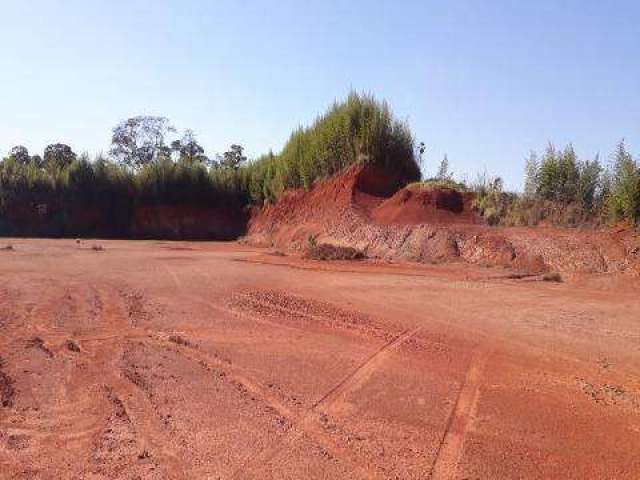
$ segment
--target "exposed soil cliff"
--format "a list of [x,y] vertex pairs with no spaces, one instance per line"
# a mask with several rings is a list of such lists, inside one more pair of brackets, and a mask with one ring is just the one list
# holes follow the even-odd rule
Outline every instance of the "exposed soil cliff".
[[61,237],[140,238],[158,238],[178,240],[190,239],[195,240],[234,240],[245,233],[248,217],[248,211],[241,205],[227,205],[216,207],[199,207],[184,205],[142,205],[119,210],[115,207],[107,210],[88,207],[83,205],[71,206],[49,204],[30,206],[0,218],[0,235],[8,236]]
[[462,261],[491,266],[503,266],[529,273],[539,273],[552,270],[566,272],[606,272],[613,271],[640,272],[640,237],[632,231],[603,231],[553,228],[498,228],[485,225],[472,207],[472,194],[464,194],[448,188],[429,188],[414,184],[397,191],[396,182],[387,173],[377,168],[353,166],[340,175],[319,183],[309,191],[297,190],[286,192],[276,204],[254,210],[250,220],[246,240],[254,245],[273,246],[285,249],[305,249],[310,242],[349,246],[364,250],[369,257],[427,262]]
[[208,208],[169,206],[147,206],[139,207],[134,210],[130,231],[131,236],[135,238],[201,239],[218,240],[234,240],[244,233],[247,221],[247,214],[243,209],[230,207],[224,208]]

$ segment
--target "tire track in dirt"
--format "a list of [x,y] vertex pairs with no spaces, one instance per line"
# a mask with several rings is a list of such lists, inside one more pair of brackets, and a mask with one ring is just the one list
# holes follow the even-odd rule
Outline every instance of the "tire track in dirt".
[[404,343],[416,335],[423,327],[416,327],[418,328],[408,329],[391,341],[383,346],[369,357],[359,366],[313,404],[311,408],[314,409],[323,404],[329,407],[335,403],[338,399],[343,399],[348,393],[352,393],[362,387],[371,377],[387,360],[390,353]]
[[[325,431],[319,416],[315,413],[322,407],[327,410],[335,408],[349,396],[363,387],[366,383],[384,364],[392,352],[414,337],[421,331],[422,326],[402,331],[377,350],[344,378],[312,404],[304,414],[298,416],[271,395],[263,388],[244,377],[236,377],[247,389],[267,402],[279,412],[290,420],[293,426],[290,433],[283,438],[278,445],[255,456],[239,467],[231,478],[236,478],[240,475],[249,471],[255,466],[273,461],[287,447],[306,434],[339,458],[348,459],[352,465],[360,465],[359,472],[367,478],[378,478],[380,473],[371,469],[369,465],[363,466],[361,457],[357,457],[336,443],[336,439]],[[456,401],[460,406],[455,416],[452,412],[447,423],[447,427],[436,458],[443,456],[442,463],[449,456],[451,451],[461,450],[463,441],[458,444],[452,439],[451,426],[452,422],[458,423],[464,412],[463,406],[467,403],[468,388],[476,382],[477,370],[473,365],[467,373],[467,377]],[[258,322],[282,328],[293,328],[288,326],[253,315],[247,315],[235,309],[227,308],[193,294],[186,294],[191,298],[225,314],[239,315]],[[316,320],[318,316],[290,308],[282,307],[280,313],[304,316]],[[176,287],[181,289],[182,283],[177,275],[166,266]],[[260,305],[266,307],[271,306],[262,303]]]
[[[39,448],[53,455],[64,454],[57,446],[64,443],[69,451],[88,451],[90,457],[64,460],[66,467],[62,475],[71,475],[71,471],[104,472],[114,479],[123,468],[138,470],[140,462],[154,463],[157,472],[163,472],[162,478],[183,478],[186,470],[179,458],[169,447],[166,436],[152,406],[143,394],[122,375],[121,364],[124,342],[130,338],[148,337],[150,333],[134,326],[136,322],[131,316],[146,314],[139,309],[142,299],[138,296],[132,299],[122,293],[123,286],[116,287],[106,284],[65,284],[63,288],[46,291],[31,314],[33,320],[20,326],[18,338],[27,338],[25,349],[24,341],[14,342],[13,351],[17,363],[25,355],[42,354],[51,362],[46,378],[53,377],[58,394],[51,396],[51,380],[43,385],[38,381],[31,390],[37,404],[42,403],[41,413],[6,424],[9,432],[35,441]],[[112,414],[112,408],[104,407],[113,404],[126,413]]]
[[140,314],[146,317],[147,313],[141,311],[143,299],[141,295],[127,296],[122,293],[122,288],[110,293],[103,303],[102,317],[119,335],[102,337],[93,350],[97,362],[102,358],[103,370],[102,380],[122,408],[126,409],[128,418],[132,424],[142,451],[157,458],[161,467],[165,467],[167,477],[172,478],[184,476],[187,470],[177,453],[170,449],[166,440],[166,434],[153,406],[143,391],[128,378],[122,370],[121,365],[127,338],[135,336],[149,337],[150,333],[136,327],[136,315]]
[[[269,462],[275,459],[284,450],[287,445],[291,445],[305,434],[309,434],[313,438],[315,434],[321,433],[325,442],[333,447],[336,443],[332,436],[325,433],[322,427],[318,425],[320,421],[315,412],[322,405],[326,405],[329,409],[336,399],[342,398],[360,388],[386,361],[389,353],[419,332],[422,328],[418,327],[406,331],[379,349],[348,375],[331,389],[323,395],[294,423],[295,429],[277,445],[270,449],[264,451],[239,468],[231,478],[235,478],[249,470],[252,466]],[[366,478],[381,478],[381,474],[369,465],[362,465],[362,459],[352,454],[346,449],[339,447],[336,452],[338,459],[348,453],[349,457],[353,457],[352,464],[359,466],[358,471]]]
[[[69,453],[79,442],[83,445],[90,441],[100,424],[98,417],[83,414],[92,410],[91,394],[83,394],[74,399],[69,394],[70,377],[74,367],[71,357],[66,357],[67,349],[57,348],[58,339],[68,339],[78,312],[83,312],[83,302],[87,289],[74,285],[66,285],[65,288],[46,287],[39,291],[36,302],[29,301],[28,308],[19,313],[24,319],[13,326],[13,342],[7,349],[13,364],[17,366],[29,366],[19,368],[16,378],[18,397],[15,410],[10,411],[0,426],[10,438],[21,438],[24,444],[19,450],[29,449],[25,456],[17,455],[6,468],[17,467],[29,457],[29,451],[36,448],[46,453],[30,461],[35,473],[40,468],[49,469],[41,463],[40,458],[58,458],[60,463],[66,465],[65,474],[69,474],[74,462]],[[61,438],[67,448],[59,449]]]
[[231,478],[236,478],[242,473],[247,473],[251,466],[271,460],[281,453],[285,442],[289,444],[306,435],[335,457],[344,461],[365,478],[379,478],[374,473],[349,451],[340,446],[336,439],[325,431],[320,421],[309,412],[301,416],[274,395],[265,387],[258,382],[251,379],[240,368],[233,366],[223,359],[214,357],[192,347],[177,344],[168,334],[159,333],[140,340],[144,343],[151,342],[170,349],[197,364],[210,370],[221,371],[234,382],[267,405],[271,409],[290,423],[295,433],[287,435],[282,441],[277,448],[267,450],[255,457],[252,457],[235,470]]
[[471,428],[474,420],[482,382],[484,369],[490,353],[483,349],[472,360],[459,391],[455,402],[446,424],[442,439],[438,447],[431,471],[428,478],[435,480],[451,480],[457,478],[458,466],[463,453],[465,440],[468,432]]
[[[301,415],[297,414],[257,382],[252,381],[234,366],[233,370],[229,364],[219,359],[211,359],[208,355],[192,349],[186,354],[184,348],[178,350],[181,354],[202,365],[213,367],[222,368],[227,372],[231,371],[233,378],[245,388],[288,420],[292,426],[290,432],[275,447],[264,450],[257,455],[249,458],[234,471],[230,478],[237,478],[242,474],[250,473],[254,467],[270,462],[280,454],[287,445],[291,445],[304,436],[308,436],[335,457],[345,461],[364,478],[381,478],[380,474],[351,451],[341,446],[333,435],[326,432],[320,419],[315,412],[316,407],[327,400],[336,392],[347,390],[351,378],[362,380],[374,370],[366,367],[368,363],[378,365],[388,350],[395,348],[415,334],[418,329],[403,333],[380,348],[352,373],[324,395]],[[239,315],[238,311],[220,306],[212,302],[193,294],[186,295],[226,314]],[[285,326],[252,315],[243,315],[252,320],[280,328],[300,329]],[[182,282],[172,270],[165,266],[174,283],[175,287],[182,290]],[[165,338],[154,336],[154,340],[166,342]]]
[[[133,461],[140,448],[137,432],[125,405],[110,387],[105,386],[103,390],[108,406],[104,409],[109,412],[106,420],[95,437],[91,459],[91,465],[90,472],[107,478],[118,478],[125,472],[137,478],[142,478],[142,474],[148,473],[149,465],[140,465]],[[158,467],[154,463],[153,468]],[[149,478],[146,474],[144,478]]]

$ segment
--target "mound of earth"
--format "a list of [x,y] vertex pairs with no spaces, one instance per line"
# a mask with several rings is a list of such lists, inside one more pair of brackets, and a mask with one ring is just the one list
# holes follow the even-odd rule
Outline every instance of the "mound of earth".
[[372,210],[370,216],[373,221],[380,224],[452,224],[463,223],[468,224],[481,223],[481,219],[472,208],[473,194],[456,190],[452,188],[436,187],[426,187],[419,185],[411,185],[399,191]]
[[399,189],[398,179],[377,167],[354,165],[340,174],[318,183],[309,191],[301,189],[286,192],[277,203],[252,211],[245,240],[254,245],[306,251],[311,245],[324,244],[355,248],[371,258],[414,261],[427,263],[451,261],[463,261],[481,265],[507,267],[530,273],[541,273],[549,271],[568,272],[625,272],[640,273],[640,238],[632,231],[605,231],[552,228],[500,228],[487,226],[472,208],[472,195],[445,188],[426,188],[416,184]]

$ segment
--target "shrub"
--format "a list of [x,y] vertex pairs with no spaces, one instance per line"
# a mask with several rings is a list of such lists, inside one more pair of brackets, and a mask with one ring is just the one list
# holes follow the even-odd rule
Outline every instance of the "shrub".
[[476,210],[483,216],[489,225],[497,225],[503,222],[515,199],[515,195],[503,192],[503,182],[500,177],[488,178],[482,175],[472,187],[472,189],[475,193],[475,197],[473,205]]
[[363,251],[347,246],[338,246],[325,243],[319,244],[311,243],[307,249],[304,256],[306,258],[316,260],[330,261],[335,260],[360,260],[365,258],[365,255]]
[[426,188],[448,188],[463,192],[470,190],[465,183],[458,182],[450,178],[448,179],[442,179],[436,177],[417,182],[413,182],[408,185],[409,187]]

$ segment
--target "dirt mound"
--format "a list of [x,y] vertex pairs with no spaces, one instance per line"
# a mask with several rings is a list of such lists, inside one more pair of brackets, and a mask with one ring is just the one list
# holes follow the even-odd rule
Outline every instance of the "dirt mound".
[[398,190],[399,179],[378,168],[355,165],[340,174],[318,183],[309,191],[297,190],[286,192],[277,203],[252,212],[245,241],[254,245],[307,251],[311,246],[320,244],[350,247],[365,252],[367,257],[394,260],[406,260],[426,263],[460,261],[489,266],[506,267],[529,273],[541,273],[550,271],[569,272],[623,272],[640,273],[640,238],[632,231],[621,232],[551,228],[500,228],[487,226],[472,208],[473,195],[448,188],[426,188],[420,185],[412,185]]
[[413,185],[402,189],[371,211],[371,219],[380,224],[456,224],[461,223],[470,224],[481,223],[481,218],[472,210],[473,194],[461,192],[452,188],[436,187],[424,187],[420,185]]
[[[310,239],[326,232],[326,225],[335,221],[348,224],[355,221],[354,196],[358,191],[355,187],[362,169],[358,165],[347,169],[343,174],[332,177],[325,181],[317,183],[311,190],[298,189],[286,191],[275,204],[253,209],[248,225],[247,237],[251,243],[259,245],[282,245],[286,248],[302,249],[308,247]],[[377,175],[371,174],[372,179]]]
[[234,294],[229,303],[234,310],[242,311],[270,318],[276,318],[281,322],[288,322],[294,324],[303,324],[308,327],[331,328],[336,328],[348,330],[352,332],[388,339],[393,338],[394,334],[387,331],[367,315],[357,312],[342,309],[332,304],[289,294],[278,290],[254,290]]

